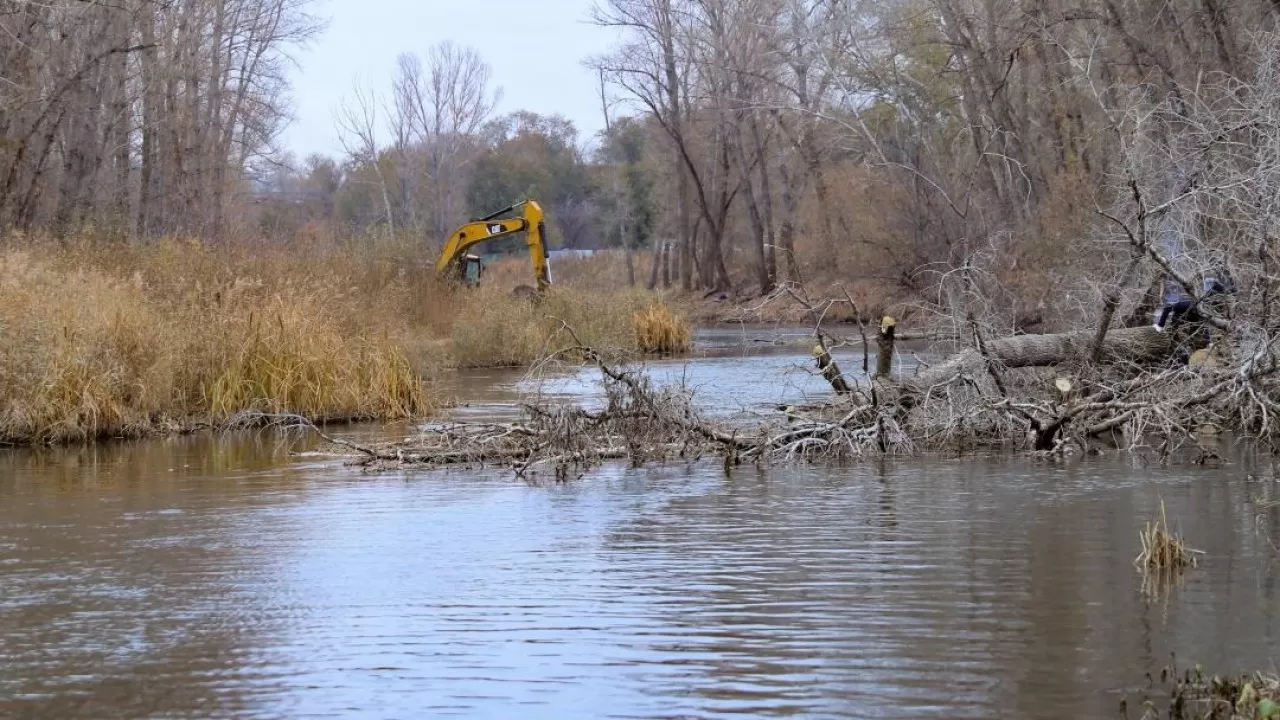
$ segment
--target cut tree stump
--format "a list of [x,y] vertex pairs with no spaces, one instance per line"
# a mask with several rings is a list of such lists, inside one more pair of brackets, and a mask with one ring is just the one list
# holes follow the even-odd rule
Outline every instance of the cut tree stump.
[[837,364],[823,344],[814,345],[813,352],[817,365],[824,379],[828,381],[836,393],[842,395],[849,394],[851,389],[841,372]]
[[878,337],[878,351],[876,377],[886,379],[890,378],[892,371],[896,326],[896,319],[886,314],[882,319]]

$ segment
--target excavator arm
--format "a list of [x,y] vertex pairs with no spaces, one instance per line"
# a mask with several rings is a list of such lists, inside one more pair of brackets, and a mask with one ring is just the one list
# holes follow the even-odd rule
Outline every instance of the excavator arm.
[[[448,238],[436,267],[439,273],[449,272],[451,268],[458,268],[469,249],[479,243],[521,232],[526,233],[526,244],[529,250],[533,266],[537,291],[542,294],[552,285],[545,235],[544,213],[536,201],[526,200],[461,226]],[[517,210],[521,211],[521,216],[505,218],[500,217]]]

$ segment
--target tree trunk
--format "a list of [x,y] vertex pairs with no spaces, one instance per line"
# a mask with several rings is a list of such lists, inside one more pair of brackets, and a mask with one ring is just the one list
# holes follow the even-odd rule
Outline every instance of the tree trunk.
[[671,247],[669,242],[664,242],[662,246],[662,251],[661,255],[662,263],[662,280],[664,289],[668,289],[672,286],[671,274]]
[[876,377],[886,379],[890,378],[892,374],[893,360],[895,347],[896,321],[893,317],[886,315],[882,319],[878,334],[878,348]]
[[654,290],[658,283],[659,273],[667,242],[655,237],[654,244],[654,251],[649,280],[646,284],[647,290]]
[[756,193],[749,182],[744,189],[744,195],[748,210],[748,214],[752,230],[752,247],[756,268],[757,280],[760,287],[759,292],[761,296],[768,295],[774,288],[774,280],[769,271],[766,246],[767,242],[765,225],[756,198]]
[[[106,190],[110,197],[111,216],[110,223],[121,233],[128,235],[131,229],[131,141],[133,129],[133,115],[130,107],[128,55],[119,52],[113,59],[111,75],[113,82],[112,90],[111,123],[109,131],[110,143],[114,151],[113,165]],[[129,18],[122,17],[117,26],[117,46],[122,47],[129,45],[130,35]]]
[[851,393],[852,389],[844,377],[837,363],[831,356],[824,344],[818,344],[813,351],[817,366],[823,377],[832,387],[837,394],[844,395]]
[[768,157],[769,148],[766,139],[762,136],[757,118],[753,114],[750,118],[750,127],[756,151],[759,157],[760,189],[761,193],[760,202],[763,224],[765,231],[765,265],[771,291],[774,286],[777,278],[776,237],[774,218],[772,185],[770,177]]
[[721,132],[719,140],[719,164],[717,176],[712,178],[713,185],[718,184],[717,208],[713,209],[707,201],[705,194],[699,193],[701,211],[708,229],[704,255],[701,260],[702,282],[704,287],[717,290],[729,290],[731,285],[723,255],[723,237],[727,222],[728,209],[732,200],[730,189],[730,175],[731,169],[728,142]]
[[153,46],[155,42],[155,10],[144,6],[141,12],[141,42],[147,49],[143,50],[139,60],[142,82],[142,103],[139,182],[138,202],[135,224],[136,232],[145,237],[149,236],[151,228],[152,187],[156,153],[156,138],[160,105],[156,91],[157,80],[155,68],[158,49]]
[[[741,126],[742,118],[737,118],[736,122],[731,122],[732,136],[725,141],[733,140],[734,154],[741,176],[739,180],[747,210],[752,233],[752,252],[755,263],[760,295],[764,296],[773,291],[775,282],[774,273],[770,269],[769,258],[772,252],[769,248],[767,222],[761,209],[761,205],[767,196],[767,173],[764,173],[764,187],[758,191],[752,177],[753,165],[764,166],[764,160],[757,154],[754,164],[748,156]],[[758,133],[754,133],[754,148],[756,153],[760,153]]]
[[1130,285],[1137,270],[1145,256],[1138,247],[1134,247],[1131,252],[1131,258],[1118,283],[1110,289],[1104,299],[1103,308],[1096,333],[1093,348],[1090,355],[1091,362],[1097,362],[1101,359],[1107,335],[1110,331],[1115,312],[1119,305],[1122,293]]
[[[1006,368],[1048,366],[1089,360],[1096,339],[1090,330],[1067,333],[1015,336],[987,341],[985,345],[991,362]],[[1168,356],[1175,346],[1173,331],[1158,332],[1149,326],[1114,330],[1106,334],[1101,347],[1101,361],[1106,362],[1150,362]],[[904,388],[923,393],[933,386],[947,382],[959,374],[979,375],[986,372],[986,361],[977,349],[971,348],[963,351],[944,362],[925,369],[915,376],[904,381]]]
[[381,168],[382,160],[377,157],[376,147],[373,153],[373,163],[375,167],[380,187],[382,201],[387,225],[387,233],[388,241],[393,241],[395,237],[395,228],[394,217],[388,189],[388,184],[385,171]]
[[801,151],[809,178],[813,185],[817,203],[817,207],[822,234],[820,246],[826,266],[833,272],[839,272],[839,253],[836,247],[833,219],[829,190],[822,164],[822,159],[811,137],[806,136],[802,141]]
[[683,156],[685,151],[682,145],[684,141],[681,94],[681,82],[675,51],[675,24],[672,18],[673,11],[670,0],[661,0],[658,7],[660,44],[662,49],[668,120],[668,133],[673,141],[677,173],[677,191],[678,239],[681,244],[680,254],[681,285],[687,291],[692,289],[692,265],[690,261],[693,250],[690,228],[689,182]]
[[798,212],[798,199],[796,190],[792,186],[792,177],[783,164],[780,168],[781,187],[782,217],[779,230],[779,244],[782,250],[787,271],[787,279],[792,282],[803,284],[803,280],[795,254],[794,242],[795,228],[795,219]]

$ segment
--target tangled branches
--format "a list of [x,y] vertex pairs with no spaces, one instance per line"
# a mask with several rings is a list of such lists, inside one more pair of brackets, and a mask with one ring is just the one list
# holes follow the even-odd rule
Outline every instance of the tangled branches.
[[[691,392],[683,386],[655,387],[643,368],[611,364],[593,349],[580,343],[567,326],[576,343],[549,356],[545,363],[570,361],[596,369],[603,392],[602,402],[592,407],[535,398],[519,406],[520,418],[512,422],[451,422],[424,426],[413,438],[369,447],[321,434],[358,465],[374,468],[413,466],[502,467],[522,476],[551,471],[559,480],[608,460],[635,464],[716,457],[728,468],[741,463],[832,461],[865,456],[1004,445],[1058,453],[1104,438],[1131,447],[1158,439],[1162,452],[1197,439],[1202,427],[1276,429],[1275,361],[1268,348],[1257,348],[1253,361],[1234,368],[1204,360],[1195,366],[1136,360],[1155,350],[1116,349],[1109,357],[1130,359],[1104,366],[1058,364],[1055,368],[1039,365],[1048,348],[1088,354],[1091,343],[1039,335],[997,339],[902,379],[881,376],[854,378],[851,392],[834,396],[832,402],[788,412],[750,427],[713,421],[702,414]],[[1156,331],[1144,327],[1139,334],[1120,329],[1117,344]],[[278,424],[309,425],[301,418],[273,416],[267,420]]]
[[593,349],[579,343],[571,327],[563,328],[576,342],[543,361],[573,359],[595,367],[605,394],[602,406],[595,410],[567,403],[527,402],[520,407],[522,417],[516,422],[457,422],[424,426],[415,436],[396,442],[369,447],[332,437],[300,418],[275,416],[277,423],[311,426],[357,465],[373,468],[412,466],[505,467],[523,478],[533,472],[551,471],[558,480],[604,461],[625,460],[635,465],[668,460],[692,461],[710,456],[719,458],[727,468],[740,463],[850,457],[870,452],[907,452],[913,444],[894,416],[868,404],[832,405],[811,418],[791,417],[749,429],[718,424],[705,418],[695,405],[692,393],[682,387],[656,388],[642,369],[611,365]]

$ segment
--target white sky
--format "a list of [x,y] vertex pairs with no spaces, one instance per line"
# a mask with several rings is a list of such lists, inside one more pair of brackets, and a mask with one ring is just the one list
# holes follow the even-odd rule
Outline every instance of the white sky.
[[341,152],[333,114],[343,99],[350,96],[353,79],[370,82],[380,94],[389,90],[397,56],[403,52],[423,54],[434,44],[448,39],[459,45],[475,47],[493,70],[493,83],[504,90],[499,113],[525,109],[544,114],[560,113],[575,123],[582,141],[588,141],[603,127],[596,75],[582,65],[585,59],[608,50],[617,37],[614,32],[588,23],[591,0],[316,0],[313,12],[329,20],[328,29],[306,49],[297,53],[292,85],[296,119],[283,135],[283,145],[301,158],[313,151],[336,155]]

